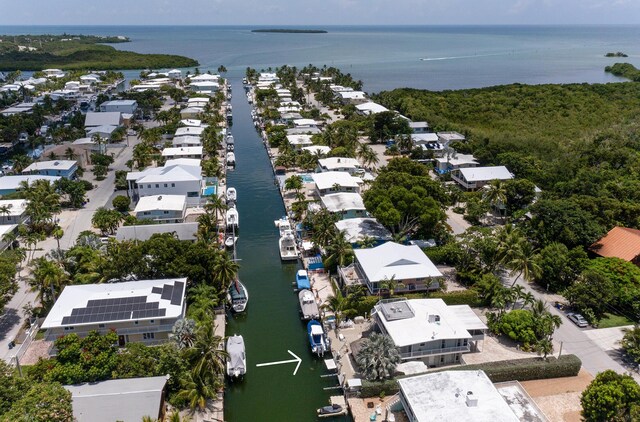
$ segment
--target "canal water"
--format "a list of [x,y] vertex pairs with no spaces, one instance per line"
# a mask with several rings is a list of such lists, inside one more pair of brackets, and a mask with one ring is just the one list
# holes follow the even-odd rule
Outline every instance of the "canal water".
[[[298,264],[283,264],[280,260],[278,248],[278,231],[273,222],[286,213],[278,190],[275,184],[270,162],[261,140],[254,128],[241,80],[232,80],[233,125],[231,131],[235,140],[236,169],[227,174],[227,184],[237,189],[237,207],[239,214],[239,238],[236,251],[240,266],[239,276],[249,291],[249,301],[246,313],[239,316],[229,316],[225,335],[242,334],[246,344],[248,372],[243,381],[228,383],[225,396],[225,420],[232,422],[273,421],[317,421],[316,409],[327,404],[330,394],[339,395],[339,390],[323,390],[323,388],[338,385],[335,377],[321,377],[326,371],[323,360],[311,354],[306,334],[306,325],[299,319],[297,297],[292,288]],[[288,350],[303,359],[299,369],[294,377],[295,363],[257,367],[258,363],[274,362],[293,359]]]

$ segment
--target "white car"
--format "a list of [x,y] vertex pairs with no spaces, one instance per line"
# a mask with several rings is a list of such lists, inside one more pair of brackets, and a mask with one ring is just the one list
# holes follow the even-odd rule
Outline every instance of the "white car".
[[589,325],[587,321],[581,314],[573,313],[569,313],[568,315],[567,313],[567,318],[577,325],[578,327],[583,328],[588,326]]

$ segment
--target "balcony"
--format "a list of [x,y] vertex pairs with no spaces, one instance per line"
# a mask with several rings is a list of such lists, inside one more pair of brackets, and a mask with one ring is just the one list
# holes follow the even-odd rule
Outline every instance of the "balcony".
[[470,344],[465,346],[460,346],[443,348],[422,350],[402,353],[399,354],[402,359],[412,359],[446,354],[459,353],[465,353],[470,352]]

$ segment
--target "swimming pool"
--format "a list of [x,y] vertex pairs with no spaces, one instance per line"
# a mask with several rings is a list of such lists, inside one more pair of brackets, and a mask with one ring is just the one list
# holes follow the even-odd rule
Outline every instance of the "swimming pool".
[[303,183],[313,183],[313,181],[312,174],[308,173],[303,173],[298,175],[303,179]]
[[216,186],[206,186],[203,190],[203,196],[214,196],[216,193]]

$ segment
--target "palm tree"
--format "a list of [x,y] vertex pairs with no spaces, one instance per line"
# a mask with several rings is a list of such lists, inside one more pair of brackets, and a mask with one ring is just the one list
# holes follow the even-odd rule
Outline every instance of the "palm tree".
[[530,292],[526,292],[522,297],[522,308],[524,308],[531,305],[536,302],[536,297]]
[[167,422],[190,422],[191,420],[190,416],[184,415],[186,416],[181,416],[179,411],[176,408],[168,417]]
[[64,286],[68,283],[69,278],[65,271],[57,264],[42,257],[32,260],[30,266],[32,275],[28,282],[31,285],[32,291],[36,292],[40,301],[44,304],[51,305],[56,302],[56,291],[60,292]]
[[68,147],[65,151],[65,158],[68,160],[74,160],[77,158],[77,154],[75,154],[74,150],[70,147]]
[[336,289],[336,293],[333,295],[328,297],[326,301],[322,306],[322,309],[330,312],[334,314],[336,323],[336,331],[337,331],[342,321],[343,314],[346,309],[348,302],[347,298],[343,296],[342,292],[338,289]]
[[195,336],[193,340],[193,346],[185,350],[185,356],[192,370],[193,377],[210,382],[211,385],[216,386],[220,383],[220,380],[224,373],[226,353],[221,347],[223,346],[223,339],[215,334],[215,325],[212,319],[208,318],[200,322],[195,332]]
[[216,195],[210,197],[204,207],[207,212],[213,212],[215,216],[216,221],[218,220],[219,216],[223,216],[221,215],[230,208],[220,197]]
[[374,237],[369,236],[365,236],[357,242],[359,247],[364,249],[367,248],[371,248],[375,246],[376,240]]
[[327,261],[334,263],[339,266],[342,267],[350,263],[354,254],[352,245],[348,242],[344,231],[336,231],[329,244],[326,248],[326,257]]
[[553,352],[553,344],[551,340],[547,338],[544,338],[537,341],[535,347],[538,354],[543,356],[543,360],[547,361],[547,356],[551,353]]
[[530,282],[539,276],[541,269],[538,263],[538,256],[530,242],[526,240],[519,242],[515,257],[512,258],[506,265],[511,271],[510,276],[517,275],[513,282],[511,287],[515,286],[518,279],[522,276],[525,281]]
[[[504,182],[500,180],[493,180],[485,189],[483,196],[483,200],[484,200],[495,209],[499,211],[504,219],[506,216],[506,202],[507,204],[506,188]],[[505,215],[502,215],[501,207],[505,207],[504,208]]]
[[379,295],[382,290],[386,290],[389,292],[389,296],[393,296],[396,288],[404,288],[406,287],[404,283],[400,282],[395,279],[396,275],[395,274],[390,278],[386,277],[378,283],[379,287]]
[[294,175],[286,179],[284,187],[285,187],[285,190],[293,190],[297,193],[298,193],[302,190],[304,186],[302,177],[298,175]]
[[195,321],[191,319],[186,319],[185,318],[177,320],[172,329],[172,338],[180,350],[188,348],[193,346],[195,339],[195,332],[196,328]]
[[520,285],[516,285],[511,288],[510,291],[512,305],[511,309],[513,310],[515,307],[519,299],[523,298],[525,291],[524,287]]
[[202,410],[206,409],[208,400],[216,396],[216,389],[205,381],[189,372],[188,378],[183,383],[183,388],[178,393],[176,398],[187,401],[192,412],[197,409]]
[[208,245],[213,242],[217,242],[217,220],[209,213],[198,215],[197,220],[198,224],[199,222],[197,236],[200,241]]
[[64,236],[64,232],[62,228],[58,225],[56,225],[52,233],[53,237],[56,239],[57,245],[57,250],[60,251],[60,239]]
[[219,250],[214,260],[213,270],[214,276],[214,280],[220,287],[221,290],[227,290],[230,286],[232,282],[237,281],[237,277],[239,266],[225,251]]
[[388,336],[383,334],[374,333],[364,340],[361,348],[356,357],[356,361],[362,373],[367,380],[374,381],[378,381],[390,378],[393,376],[396,367],[401,361],[401,356],[392,339]]

